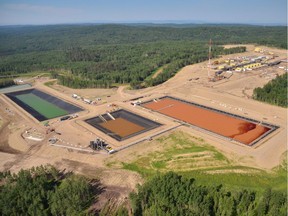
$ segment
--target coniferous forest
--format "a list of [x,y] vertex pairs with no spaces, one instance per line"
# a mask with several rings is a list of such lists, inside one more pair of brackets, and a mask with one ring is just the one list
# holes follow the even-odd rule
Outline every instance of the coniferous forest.
[[254,191],[245,190],[232,191],[224,188],[226,187],[221,185],[215,186],[204,186],[197,184],[197,180],[190,178],[185,178],[172,172],[166,174],[157,176],[140,187],[138,193],[133,193],[130,195],[134,216],[144,215],[175,216],[195,215],[199,216],[228,215],[253,215],[257,216],[272,215],[284,216],[287,215],[287,198],[286,193],[272,190],[268,188],[261,194]]
[[265,86],[254,89],[253,95],[254,99],[265,102],[275,105],[279,106],[286,107],[288,106],[287,99],[287,73],[277,77],[266,84]]
[[[164,174],[158,175],[148,181],[138,188],[138,192],[130,194],[131,210],[122,206],[118,207],[112,215],[127,215],[130,211],[134,216],[149,215],[170,216],[201,215],[253,215],[257,216],[270,215],[285,216],[287,212],[287,198],[286,193],[267,188],[262,192],[245,189],[229,190],[223,185],[205,186],[198,184],[197,180],[184,177],[172,172]],[[22,170],[17,174],[12,174],[8,172],[0,173],[0,207],[1,215],[99,215],[107,215],[104,208],[100,212],[94,210],[93,206],[96,202],[103,189],[97,180],[89,179],[83,177],[72,173],[64,173],[51,166],[47,165],[33,168],[28,170]]]
[[41,166],[28,170],[22,170],[17,174],[12,174],[9,172],[0,173],[0,209],[1,215],[62,215],[85,215],[88,213],[88,209],[97,198],[97,194],[95,188],[100,186],[94,183],[81,176],[70,173],[63,173],[51,166]]
[[0,88],[2,88],[14,85],[15,84],[14,80],[9,78],[4,78],[6,79],[0,79]]
[[[0,75],[8,77],[17,74],[23,74],[35,71],[54,72],[53,78],[57,78],[60,84],[75,88],[100,87],[107,88],[119,83],[128,83],[134,88],[153,86],[164,82],[176,74],[178,70],[187,65],[204,61],[208,59],[208,42],[211,37],[213,41],[213,57],[245,51],[245,47],[240,47],[225,49],[220,45],[229,44],[237,44],[254,43],[282,48],[287,48],[287,33],[285,27],[275,27],[240,25],[146,25],[111,25],[69,25],[35,26],[16,26],[0,27]],[[163,66],[163,72],[152,79],[153,73]]]

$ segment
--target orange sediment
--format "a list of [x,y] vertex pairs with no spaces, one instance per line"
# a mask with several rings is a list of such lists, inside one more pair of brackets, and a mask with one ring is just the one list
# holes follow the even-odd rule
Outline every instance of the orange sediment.
[[190,104],[173,99],[169,98],[163,98],[156,102],[152,102],[142,105],[145,107],[158,112],[174,118],[188,123],[207,130],[218,134],[227,137],[232,138],[235,140],[248,145],[251,143],[263,134],[270,130],[270,128],[238,118],[214,111],[205,109],[192,104]]
[[102,127],[107,129],[113,133],[120,136],[121,137],[125,137],[143,130],[146,129],[143,127],[126,120],[122,118],[118,118],[116,119],[101,123],[100,124]]

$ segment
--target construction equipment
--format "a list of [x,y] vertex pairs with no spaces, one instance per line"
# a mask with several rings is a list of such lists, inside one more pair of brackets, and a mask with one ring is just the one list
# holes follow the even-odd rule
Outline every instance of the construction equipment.
[[64,121],[72,118],[70,117],[72,116],[65,116],[63,117],[62,118],[61,116],[60,121]]
[[54,132],[59,135],[60,135],[62,134],[58,132],[54,129],[56,128],[50,128],[52,127],[48,128],[46,131],[46,135],[47,134]]
[[51,138],[47,141],[50,142],[52,144],[54,144],[59,140],[56,138]]
[[90,148],[92,148],[94,150],[102,150],[100,149],[105,150],[107,151],[106,146],[108,146],[108,144],[107,144],[102,140],[98,138],[96,138],[95,141],[90,141],[90,146],[89,144]]
[[71,119],[77,118],[78,116],[78,114],[73,114],[71,117]]
[[209,45],[208,57],[209,59],[207,68],[208,70],[208,80],[210,80],[211,79],[210,74],[211,64],[212,50],[212,41],[210,38]]

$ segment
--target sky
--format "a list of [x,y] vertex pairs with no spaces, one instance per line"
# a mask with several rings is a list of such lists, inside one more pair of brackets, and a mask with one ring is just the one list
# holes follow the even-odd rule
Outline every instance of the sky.
[[139,22],[166,23],[231,23],[254,24],[287,24],[287,0],[25,0],[0,0],[0,25],[23,25],[28,24],[37,25],[48,24],[79,23],[135,23]]

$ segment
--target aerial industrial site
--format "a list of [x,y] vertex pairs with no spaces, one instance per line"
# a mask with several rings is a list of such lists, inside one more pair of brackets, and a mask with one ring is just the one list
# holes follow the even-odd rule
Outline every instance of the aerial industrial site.
[[[157,146],[151,147],[157,139],[175,132],[180,131],[202,140],[224,154],[229,159],[239,165],[252,167],[258,169],[270,170],[281,163],[283,154],[286,150],[287,136],[287,109],[253,100],[253,89],[262,86],[274,78],[287,72],[286,51],[274,48],[245,45],[247,49],[245,53],[228,55],[200,63],[187,66],[180,70],[175,76],[164,83],[157,86],[136,90],[130,90],[128,86],[121,86],[110,89],[73,89],[56,84],[56,80],[41,75],[31,78],[20,77],[15,80],[19,85],[1,89],[0,102],[1,129],[0,134],[2,140],[0,166],[2,170],[17,171],[48,163],[64,169],[70,169],[88,176],[94,176],[96,171],[102,173],[98,176],[107,188],[111,187],[125,197],[142,179],[138,174],[119,169],[108,169],[107,161],[112,164],[116,161],[128,162],[142,154],[157,151]],[[217,168],[215,164],[211,165],[207,162],[205,166]],[[186,170],[195,169],[186,165]],[[115,189],[115,185],[120,188]]]
[[[18,140],[10,147],[18,151],[26,151],[35,145],[44,150],[55,149],[57,153],[63,152],[69,158],[69,154],[72,150],[81,162],[81,157],[88,157],[81,152],[91,152],[91,161],[98,160],[99,154],[109,157],[110,153],[125,154],[125,148],[141,143],[150,142],[155,138],[169,132],[184,128],[191,133],[211,141],[211,145],[217,141],[217,147],[230,152],[234,152],[240,156],[247,155],[255,156],[254,162],[256,166],[267,168],[276,165],[285,147],[284,142],[277,143],[277,140],[285,139],[286,126],[285,121],[285,109],[280,108],[252,100],[252,89],[261,86],[273,78],[287,72],[287,61],[285,57],[285,52],[275,49],[248,45],[248,52],[232,55],[185,67],[173,78],[161,85],[140,90],[130,90],[123,86],[109,90],[89,89],[73,90],[56,84],[53,80],[51,85],[45,85],[52,81],[47,77],[38,76],[33,79],[17,79],[19,86],[1,89],[1,102],[5,105],[1,106],[2,118],[6,124],[15,125],[7,137],[7,153],[0,153],[11,159],[15,156],[8,154],[12,138]],[[269,154],[268,148],[277,149],[273,157],[269,155],[262,162],[263,154]],[[54,160],[53,154],[44,156],[50,158]],[[8,132],[2,129],[2,133]]]

